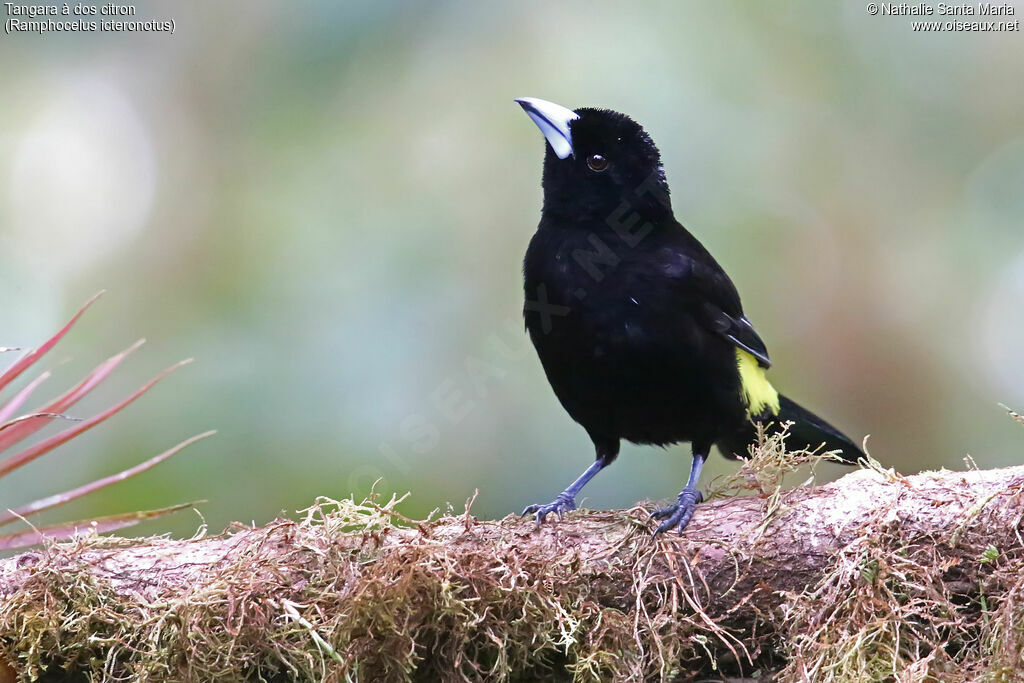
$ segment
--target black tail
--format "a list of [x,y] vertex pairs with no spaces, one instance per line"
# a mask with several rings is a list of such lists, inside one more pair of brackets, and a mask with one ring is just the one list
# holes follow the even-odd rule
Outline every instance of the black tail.
[[[780,410],[778,415],[771,418],[773,425],[772,429],[779,429],[783,423],[792,423],[786,442],[786,449],[792,451],[804,449],[810,450],[839,451],[840,458],[851,464],[864,457],[864,453],[852,440],[826,421],[784,396],[780,395]],[[717,442],[719,448],[726,457],[747,457],[749,447],[756,437],[756,430],[750,425],[730,436]]]

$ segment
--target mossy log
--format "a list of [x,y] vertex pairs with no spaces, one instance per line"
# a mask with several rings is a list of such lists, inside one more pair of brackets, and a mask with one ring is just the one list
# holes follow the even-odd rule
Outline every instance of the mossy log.
[[605,512],[580,510],[538,530],[529,519],[478,520],[467,511],[418,522],[404,518],[390,502],[319,501],[299,521],[279,520],[259,528],[235,527],[221,535],[187,540],[88,537],[0,561],[0,657],[21,680],[211,681],[216,680],[685,680],[759,676],[761,680],[855,681],[860,680],[1013,680],[1024,668],[1024,543],[1022,537],[1024,466],[989,471],[937,472],[904,477],[874,469],[862,469],[828,485],[704,502],[686,532],[652,538],[647,508]]

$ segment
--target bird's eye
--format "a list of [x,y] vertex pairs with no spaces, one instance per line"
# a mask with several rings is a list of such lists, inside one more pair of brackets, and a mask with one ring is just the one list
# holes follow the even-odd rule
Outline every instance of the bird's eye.
[[587,158],[587,164],[590,169],[596,172],[601,172],[607,169],[609,165],[608,160],[603,156],[599,154],[593,154]]

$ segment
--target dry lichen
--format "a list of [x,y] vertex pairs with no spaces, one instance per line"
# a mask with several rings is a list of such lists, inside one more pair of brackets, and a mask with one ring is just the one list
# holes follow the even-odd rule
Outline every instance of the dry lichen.
[[[398,514],[394,497],[388,503],[320,500],[296,521],[280,520],[260,529],[235,528],[215,555],[199,556],[174,568],[174,580],[150,578],[143,569],[158,556],[175,557],[183,542],[160,538],[129,540],[94,536],[49,546],[22,559],[20,589],[0,597],[0,651],[27,678],[69,669],[95,681],[135,681],[678,680],[762,671],[762,681],[1016,680],[1024,662],[1024,544],[1015,535],[1020,519],[991,543],[980,543],[981,534],[912,537],[899,518],[880,508],[830,560],[828,571],[814,587],[776,598],[774,611],[757,610],[740,633],[730,621],[748,598],[731,595],[729,612],[712,603],[696,548],[684,540],[651,542],[646,510],[638,507],[623,513],[574,512],[578,525],[548,531],[545,552],[523,552],[521,545],[538,542],[528,523],[513,518],[483,523],[466,513],[413,521]],[[787,500],[777,492],[786,472],[779,442],[768,440],[729,487],[759,490],[767,523],[750,533],[759,540],[771,520],[785,513]],[[973,529],[989,529],[991,508],[983,505],[963,524]],[[104,564],[104,553],[122,558],[138,549],[124,570]],[[725,553],[735,553],[738,578],[743,551],[721,544]],[[473,542],[486,533],[492,542]]]
[[[394,498],[387,505],[321,500],[298,522],[280,521],[262,529],[240,531],[233,553],[218,564],[217,575],[179,594],[165,594],[159,587],[142,583],[132,588],[133,600],[125,600],[125,586],[97,580],[90,556],[136,542],[98,537],[48,547],[22,569],[32,574],[19,591],[0,599],[0,629],[7,658],[32,677],[55,667],[87,673],[91,680],[173,681],[246,680],[494,680],[671,678],[699,665],[705,648],[693,639],[715,640],[715,625],[708,618],[673,610],[668,599],[681,600],[681,588],[672,577],[648,575],[642,565],[651,563],[652,549],[641,509],[633,511],[635,531],[618,535],[614,543],[636,545],[626,556],[636,563],[635,599],[608,593],[613,586],[602,580],[611,567],[583,566],[571,550],[553,562],[528,564],[512,545],[503,553],[434,537],[433,531],[452,519],[418,521],[416,531],[395,525]],[[406,533],[404,541],[381,550],[385,536]],[[482,523],[464,515],[466,534]],[[287,562],[280,561],[281,543],[289,548]]]

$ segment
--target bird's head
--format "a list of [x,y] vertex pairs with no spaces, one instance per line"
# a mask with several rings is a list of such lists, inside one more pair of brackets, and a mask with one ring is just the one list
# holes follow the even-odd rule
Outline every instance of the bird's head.
[[547,139],[543,178],[545,212],[589,220],[604,220],[610,215],[622,214],[623,207],[645,214],[671,211],[668,188],[657,147],[643,128],[628,116],[607,109],[579,108],[574,111],[548,101],[535,98],[518,98],[518,102]]

